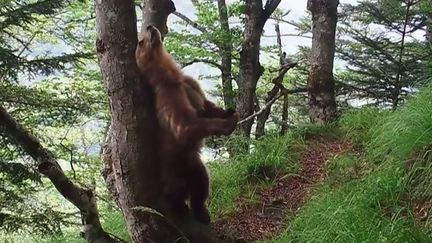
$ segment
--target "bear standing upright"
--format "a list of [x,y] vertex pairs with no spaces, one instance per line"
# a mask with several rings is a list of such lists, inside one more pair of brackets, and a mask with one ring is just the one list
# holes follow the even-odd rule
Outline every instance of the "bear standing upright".
[[160,32],[156,27],[149,25],[144,32],[142,38],[139,42],[136,49],[136,62],[141,73],[147,80],[154,93],[155,111],[161,129],[159,139],[159,155],[162,166],[162,181],[164,185],[164,195],[175,212],[181,213],[187,211],[186,199],[190,198],[190,206],[195,217],[203,223],[210,223],[210,217],[205,203],[209,194],[209,179],[206,169],[201,160],[199,153],[205,137],[216,135],[230,135],[236,127],[238,120],[237,114],[232,110],[223,110],[205,98],[204,93],[197,82],[192,78],[182,73],[177,64],[165,49],[163,45]]

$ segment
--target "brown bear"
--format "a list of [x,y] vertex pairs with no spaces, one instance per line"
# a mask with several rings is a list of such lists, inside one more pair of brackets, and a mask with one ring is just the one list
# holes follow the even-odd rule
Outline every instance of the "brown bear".
[[200,158],[200,151],[205,137],[216,135],[230,135],[236,127],[238,120],[237,114],[232,110],[225,110],[206,99],[204,94],[197,81],[183,73],[169,53],[164,48],[159,30],[150,24],[144,32],[142,38],[139,42],[136,49],[136,62],[141,73],[153,90],[156,115],[160,126],[159,156],[162,164],[162,181],[164,185],[164,195],[175,212],[181,213],[187,211],[186,201],[189,197],[191,209],[196,219],[204,223],[210,223],[210,217],[205,203],[209,194],[209,178],[205,167]]

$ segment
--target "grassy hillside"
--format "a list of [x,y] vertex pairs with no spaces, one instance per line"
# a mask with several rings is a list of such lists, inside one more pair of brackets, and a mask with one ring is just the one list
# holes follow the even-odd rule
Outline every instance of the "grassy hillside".
[[413,98],[402,108],[394,112],[388,111],[383,112],[376,109],[365,109],[352,111],[344,114],[340,121],[340,127],[344,132],[347,139],[352,139],[356,145],[356,151],[333,158],[327,163],[328,177],[326,182],[316,188],[311,198],[305,205],[297,216],[291,220],[287,229],[279,237],[269,242],[432,242],[432,217],[430,217],[432,200],[432,158],[430,152],[432,148],[432,89],[425,89],[417,96]]
[[[397,111],[385,111],[369,108],[354,110],[345,113],[336,125],[322,127],[307,126],[293,130],[286,136],[270,135],[254,142],[251,154],[236,157],[226,162],[213,162],[208,165],[212,183],[212,192],[209,205],[211,211],[216,220],[228,217],[240,217],[237,213],[243,204],[261,205],[256,193],[282,184],[280,178],[301,174],[305,151],[313,152],[315,143],[308,143],[311,137],[317,136],[321,139],[347,141],[353,144],[351,150],[335,154],[324,162],[325,178],[309,184],[303,205],[297,210],[286,215],[284,231],[264,242],[432,242],[432,168],[432,88],[424,90]],[[66,230],[64,235],[41,238],[34,238],[29,234],[0,236],[5,242],[83,242],[78,235],[78,228]],[[124,239],[128,238],[121,215],[103,209],[104,228]]]

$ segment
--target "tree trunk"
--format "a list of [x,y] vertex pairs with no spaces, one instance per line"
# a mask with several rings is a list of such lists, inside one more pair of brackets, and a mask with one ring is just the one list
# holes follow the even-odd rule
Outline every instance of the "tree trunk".
[[[170,208],[162,195],[161,171],[158,153],[158,124],[155,114],[152,93],[147,84],[146,77],[140,77],[135,60],[135,50],[137,42],[137,31],[134,0],[125,1],[107,0],[102,2],[96,0],[97,51],[102,74],[109,98],[111,111],[111,124],[104,153],[105,177],[110,186],[111,191],[122,210],[131,239],[135,242],[216,242],[208,227],[196,221],[190,214],[180,218]],[[145,2],[143,26],[153,25],[166,29],[167,15],[176,9],[170,0],[149,0]]]
[[149,24],[156,26],[160,31],[162,35],[162,40],[168,32],[168,29],[166,24],[168,15],[176,11],[174,3],[170,0],[162,0],[158,1],[150,0],[143,0],[143,16],[142,20],[141,33]]
[[335,36],[337,20],[337,12],[338,0],[308,0],[307,7],[312,14],[312,39],[311,62],[311,68],[308,79],[309,99],[309,113],[311,121],[315,123],[325,123],[335,121],[337,114],[335,96],[335,81],[333,75],[333,68],[335,49]]
[[[242,44],[242,50],[240,53],[240,70],[238,82],[237,112],[239,113],[241,119],[251,115],[254,111],[254,105],[253,101],[257,83],[264,70],[259,61],[260,39],[265,21],[261,19],[262,7],[262,1],[247,0],[246,3],[246,20],[244,34],[244,40]],[[241,125],[240,126],[240,130],[245,137],[249,137],[250,135],[253,119]]]
[[[277,43],[278,47],[279,59],[280,70],[278,75],[272,82],[276,85],[267,93],[267,97],[265,99],[265,103],[267,103],[275,97],[279,92],[282,85],[285,74],[288,70],[286,66],[284,69],[284,58],[282,50],[281,34],[280,31],[279,23],[275,23],[275,30],[277,37]],[[257,122],[255,132],[255,138],[259,138],[265,135],[265,126],[271,112],[272,105],[270,105],[259,115],[257,117]]]
[[289,126],[288,122],[288,118],[289,112],[288,114],[289,104],[288,94],[284,94],[283,99],[283,103],[281,120],[282,124],[281,123],[280,133],[281,135],[285,135],[287,131]]
[[432,13],[430,13],[427,15],[426,26],[426,40],[430,43],[432,43]]
[[392,96],[392,108],[395,109],[398,107],[400,99],[400,94],[402,90],[401,80],[405,71],[404,64],[402,63],[403,61],[405,47],[405,43],[407,28],[409,23],[410,10],[413,4],[413,2],[407,2],[406,4],[405,17],[404,22],[403,29],[401,33],[402,34],[398,59],[398,71],[397,71],[394,83],[394,90]]
[[135,49],[137,41],[135,6],[134,1],[121,1],[110,0],[102,2],[96,1],[97,40],[96,45],[102,74],[109,97],[112,116],[109,138],[105,153],[110,152],[105,158],[108,167],[112,170],[110,175],[114,180],[115,195],[124,215],[131,239],[135,242],[155,242],[173,234],[167,230],[157,231],[158,226],[154,224],[159,220],[154,220],[157,216],[134,209],[135,207],[142,206],[154,208],[161,210],[157,203],[161,189],[158,175],[159,173],[155,144],[152,138],[156,137],[155,131],[157,127],[148,90],[138,88],[140,83],[135,61]]
[[[284,94],[283,98],[283,102],[281,119],[282,125],[281,123],[280,133],[281,135],[285,135],[288,129],[288,118],[289,112],[288,114],[289,105],[288,101],[289,101],[288,97],[289,98],[288,94]],[[278,53],[280,58],[279,62],[280,62],[281,67],[286,64],[287,64],[285,60],[286,56],[286,54],[282,49],[282,42],[280,28],[279,21],[278,21],[275,26],[275,30],[277,35]]]
[[[249,0],[245,0],[246,3],[245,8],[245,21],[244,39],[242,45],[242,49],[240,53],[240,70],[238,82],[237,112],[239,113],[241,120],[253,114],[254,110],[254,99],[257,83],[264,70],[259,61],[260,47],[260,41],[264,25],[270,16],[279,4],[281,0],[267,0],[265,6],[264,10],[262,1]],[[239,128],[244,137],[249,137],[254,120],[252,118],[246,122],[242,123]]]
[[228,20],[228,15],[225,0],[218,0],[218,5],[219,19],[221,26],[221,30],[224,36],[223,41],[219,46],[219,50],[221,57],[221,69],[222,89],[224,104],[226,109],[230,108],[235,109],[234,97],[232,83],[232,42],[231,33]]

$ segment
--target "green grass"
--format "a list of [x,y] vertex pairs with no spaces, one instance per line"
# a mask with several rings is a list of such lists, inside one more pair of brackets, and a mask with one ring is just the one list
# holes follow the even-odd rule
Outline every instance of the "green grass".
[[271,181],[279,175],[289,173],[297,173],[299,166],[299,156],[305,147],[305,143],[303,138],[299,132],[294,132],[285,136],[269,135],[253,143],[252,153],[236,157],[227,162],[222,162],[216,161],[209,164],[211,180],[211,194],[209,202],[209,207],[212,214],[216,217],[220,217],[236,210],[235,199],[241,196],[252,200],[256,186],[261,186]]
[[[4,235],[0,234],[0,242],[11,243],[25,243],[29,242],[34,243],[83,243],[87,242],[80,236],[80,226],[63,229],[62,234],[58,235],[54,235],[36,236],[31,233],[33,232],[26,232],[24,231],[19,233],[5,234]],[[107,209],[101,210],[102,216],[102,223],[105,230],[111,234],[124,240],[127,240],[127,242],[131,242],[129,238],[123,218],[122,214],[118,210],[114,209]]]
[[427,147],[432,145],[432,88],[429,88],[422,90],[421,94],[410,100],[408,104],[403,107],[399,110],[391,114],[382,125],[375,127],[374,132],[374,137],[368,145],[368,151],[375,157],[381,159],[385,159],[388,157],[399,160],[405,160],[415,153],[420,151]]
[[347,137],[360,147],[365,146],[373,137],[373,128],[382,123],[391,112],[387,110],[384,111],[377,108],[365,108],[361,109],[353,109],[346,112],[340,118],[338,123],[344,132]]
[[[402,203],[400,196],[405,190],[404,183],[405,178],[401,170],[396,166],[388,166],[374,170],[362,179],[355,179],[349,178],[349,172],[344,179],[345,181],[337,186],[331,183],[327,183],[316,191],[310,200],[290,224],[286,231],[280,237],[269,242],[396,242],[427,242],[431,239],[417,227],[415,222],[407,209],[407,205]],[[336,158],[333,167],[331,177],[337,176],[341,176],[340,171],[353,166],[357,163],[350,154],[345,157]]]
[[222,217],[235,211],[236,209],[235,199],[240,197],[245,200],[254,201],[254,194],[257,187],[271,186],[274,179],[283,174],[297,174],[300,168],[300,161],[302,152],[307,148],[306,139],[312,136],[319,136],[331,138],[337,138],[341,137],[341,131],[333,124],[329,125],[305,125],[292,130],[284,136],[269,134],[258,140],[253,142],[253,148],[250,154],[238,156],[224,163],[217,161],[209,164],[211,179],[212,192],[210,196],[209,207],[211,214],[216,218]]
[[364,150],[359,153],[349,153],[334,157],[327,165],[328,177],[326,183],[315,190],[311,198],[305,205],[300,212],[290,223],[288,228],[278,237],[270,242],[432,242],[432,234],[431,219],[427,222],[420,223],[414,218],[412,209],[415,201],[432,199],[432,157],[430,152],[432,148],[432,88],[425,88],[422,92],[410,100],[405,106],[394,112],[368,108],[349,111],[342,116],[339,122],[341,128],[349,139]]
[[326,169],[328,176],[327,180],[330,185],[337,185],[361,178],[363,176],[373,169],[371,165],[366,161],[356,156],[356,154],[350,153],[345,153],[347,154],[337,155],[326,164]]

